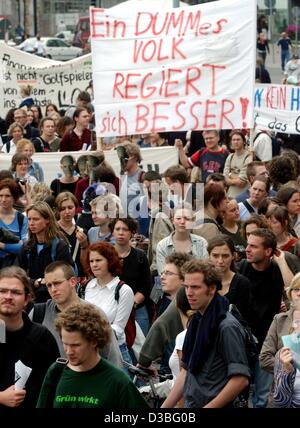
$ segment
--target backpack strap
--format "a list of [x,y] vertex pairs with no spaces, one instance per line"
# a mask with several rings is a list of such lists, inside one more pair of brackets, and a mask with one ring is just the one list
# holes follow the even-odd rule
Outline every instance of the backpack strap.
[[260,133],[259,131],[253,140],[253,144],[261,134],[267,134],[268,135],[266,131],[260,131]]
[[34,305],[33,308],[33,316],[32,321],[36,323],[42,324],[45,317],[46,307],[46,302],[42,302],[44,303],[39,303]]
[[119,302],[120,292],[120,290],[124,283],[124,281],[120,280],[115,290],[115,296],[114,296],[116,301]]
[[247,200],[246,200],[242,202],[243,204],[249,212],[249,213],[253,214],[251,213],[255,213],[255,211],[253,207],[249,204]]
[[22,240],[22,229],[24,221],[24,215],[18,211],[17,212],[17,216],[19,231],[20,240]]
[[54,238],[51,243],[51,256],[52,262],[56,261],[57,246],[59,241],[59,239],[58,238]]
[[55,397],[57,386],[64,370],[68,362],[68,360],[64,358],[57,358],[51,375],[51,379],[50,390],[49,388],[46,404],[46,408],[53,408],[53,402]]
[[6,144],[6,147],[7,153],[10,153],[11,143],[9,139]]
[[234,153],[233,153],[229,155],[229,173],[231,170],[232,161],[234,154]]

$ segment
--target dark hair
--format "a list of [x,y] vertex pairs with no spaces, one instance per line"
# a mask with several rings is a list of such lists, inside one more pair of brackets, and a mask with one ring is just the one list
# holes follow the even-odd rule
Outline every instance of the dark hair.
[[85,302],[72,305],[61,312],[60,312],[55,320],[55,326],[60,335],[62,330],[63,329],[69,332],[80,332],[83,338],[89,342],[96,342],[98,349],[102,349],[110,341],[110,327],[108,322],[101,314],[95,306]]
[[266,217],[269,219],[273,217],[278,221],[279,221],[281,225],[287,232],[292,233],[292,229],[291,225],[290,218],[287,208],[284,206],[279,206],[275,207],[268,213]]
[[71,162],[74,166],[76,165],[76,161],[75,158],[71,155],[65,155],[61,157],[60,161],[60,165],[62,165],[63,161],[66,160],[70,161],[70,164]]
[[[210,256],[212,250],[216,247],[226,245],[233,256],[234,256],[235,252],[235,246],[233,240],[228,236],[224,234],[220,234],[213,238],[208,241],[208,243],[207,250]],[[234,271],[235,273],[235,268],[234,261],[233,259],[230,266],[230,270]]]
[[246,231],[246,227],[251,224],[256,224],[258,229],[268,229],[268,224],[265,218],[255,213],[252,213],[249,218],[242,222],[240,231],[241,235],[244,239],[245,240],[247,240]]
[[168,168],[167,169],[163,174],[163,177],[167,177],[174,181],[178,181],[183,184],[189,182],[188,176],[186,170],[183,166],[179,165],[175,165]]
[[173,252],[165,258],[165,265],[168,264],[174,264],[177,268],[179,273],[180,279],[184,280],[183,279],[183,274],[181,269],[185,262],[186,262],[192,259],[193,258],[190,254],[182,252]]
[[294,165],[292,160],[287,156],[277,156],[272,159],[268,167],[269,175],[270,179],[273,184],[273,189],[278,190],[281,185],[286,183],[297,178],[295,165]]
[[138,231],[138,222],[134,219],[130,217],[122,218],[124,217],[116,217],[110,222],[108,226],[111,232],[112,233],[113,233],[116,223],[119,221],[123,222],[128,228],[131,233],[134,234]]
[[13,179],[13,175],[11,171],[10,170],[6,170],[2,169],[4,170],[0,170],[0,180],[6,179],[8,178]]
[[61,138],[64,136],[65,130],[67,126],[71,125],[75,126],[73,119],[68,116],[63,116],[65,117],[61,117],[58,122],[56,128],[57,133]]
[[9,178],[5,178],[5,179],[0,180],[0,190],[2,190],[6,188],[8,188],[14,200],[14,202],[16,202],[20,196],[21,191],[19,186],[14,179]]
[[211,180],[212,181],[218,183],[223,183],[225,189],[227,189],[229,187],[226,183],[226,179],[224,175],[220,173],[212,173],[208,175],[206,179],[206,184],[209,184]]
[[217,209],[221,202],[226,198],[226,194],[224,189],[220,184],[216,183],[209,183],[205,185],[204,190],[204,207],[207,207],[209,202],[216,209]]
[[271,256],[273,256],[276,250],[277,246],[277,242],[275,234],[271,231],[272,230],[262,228],[258,228],[249,234],[257,237],[262,238],[263,241],[262,244],[265,249],[271,248],[272,252]]
[[69,264],[63,261],[54,261],[46,266],[44,274],[55,272],[57,269],[61,269],[63,271],[65,279],[69,280],[71,278],[76,276],[73,267]]
[[180,287],[176,295],[176,306],[184,315],[188,316],[189,311],[193,310],[192,309],[188,301],[184,287]]
[[271,203],[278,204],[276,205],[280,205],[283,203],[276,197],[266,197],[259,203],[257,211],[259,215],[266,215],[266,214]]
[[270,182],[269,178],[263,175],[258,175],[256,176],[255,176],[251,185],[251,186],[257,181],[264,183],[266,188],[266,192],[268,193],[270,189]]
[[184,276],[187,274],[202,273],[204,277],[204,282],[208,287],[215,286],[217,290],[221,290],[222,288],[221,276],[213,263],[209,259],[203,260],[196,259],[192,259],[183,265],[182,269]]
[[29,160],[27,156],[28,155],[26,155],[22,153],[15,153],[12,158],[11,161],[11,171],[15,172],[16,171],[16,167],[20,162],[25,161],[29,164]]
[[43,117],[40,122],[39,124],[39,128],[42,133],[42,128],[44,127],[44,123],[47,121],[52,121],[55,127],[56,127],[55,122],[55,120],[51,117],[46,117],[48,116],[44,117]]
[[230,133],[230,139],[232,139],[232,136],[237,135],[241,137],[245,145],[246,141],[246,139],[244,133],[240,130],[232,130]]
[[144,177],[144,181],[146,180],[148,181],[161,180],[162,176],[156,171],[147,171],[146,173],[145,171]]
[[115,182],[116,176],[115,172],[112,167],[105,162],[103,162],[97,166],[93,169],[93,177],[94,181],[99,182],[105,182],[113,184]]
[[21,268],[13,265],[14,266],[5,267],[1,269],[0,270],[0,280],[4,278],[15,278],[19,280],[23,285],[24,287],[24,291],[26,296],[32,293],[31,285],[30,284],[30,280],[25,271]]
[[87,108],[83,107],[85,108],[76,108],[76,110],[74,112],[73,116],[73,120],[75,123],[76,124],[75,118],[78,118],[83,111],[84,111],[88,112]]
[[51,103],[50,103],[46,105],[45,112],[46,117],[47,115],[47,113],[48,107],[52,106],[54,110],[58,113],[59,113],[58,108],[55,104]]
[[299,193],[300,195],[300,191],[298,189],[290,187],[282,187],[278,192],[276,196],[284,205],[287,205],[289,201],[295,193]]
[[85,262],[87,272],[91,275],[93,275],[90,265],[89,261],[91,252],[96,252],[106,258],[108,263],[108,271],[114,276],[119,276],[122,272],[122,264],[120,260],[119,256],[116,250],[113,245],[109,243],[104,241],[99,241],[101,242],[96,242],[90,245],[87,252],[86,259],[86,264]]
[[253,161],[248,164],[246,170],[246,174],[248,179],[248,181],[251,176],[255,176],[256,174],[256,169],[254,169],[258,166],[265,166],[264,162],[260,161]]
[[87,103],[90,103],[91,102],[91,98],[89,93],[86,91],[81,91],[78,96],[77,99],[81,101],[83,101]]

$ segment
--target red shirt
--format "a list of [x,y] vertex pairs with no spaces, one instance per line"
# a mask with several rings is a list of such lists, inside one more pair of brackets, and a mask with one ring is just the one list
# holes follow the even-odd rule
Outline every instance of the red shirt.
[[90,146],[91,142],[91,131],[88,129],[84,129],[81,138],[72,130],[72,131],[64,135],[60,144],[60,150],[61,152],[72,151],[81,151],[85,143],[85,150]]

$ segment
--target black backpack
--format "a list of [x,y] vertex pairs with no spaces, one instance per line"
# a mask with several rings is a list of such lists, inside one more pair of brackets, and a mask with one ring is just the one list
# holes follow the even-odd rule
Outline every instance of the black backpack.
[[229,311],[239,322],[244,332],[245,336],[245,345],[248,362],[250,370],[254,370],[255,364],[256,364],[258,355],[259,355],[258,342],[257,338],[253,334],[250,327],[241,314],[238,309],[234,304],[229,304]]

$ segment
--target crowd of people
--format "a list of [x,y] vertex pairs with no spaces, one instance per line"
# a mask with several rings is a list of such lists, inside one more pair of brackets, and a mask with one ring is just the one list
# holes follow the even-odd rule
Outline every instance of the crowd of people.
[[[90,93],[81,91],[76,104],[63,111],[50,103],[43,113],[30,97],[30,88],[24,86],[22,103],[1,121],[1,152],[11,154],[11,167],[0,172],[0,320],[4,321],[4,343],[0,356],[0,407],[84,407],[143,408],[148,406],[141,392],[145,385],[134,385],[128,367],[135,365],[157,375],[157,371],[173,374],[173,380],[163,386],[164,407],[298,407],[300,378],[294,350],[283,345],[282,336],[299,333],[300,211],[300,190],[299,137],[289,138],[285,134],[277,135],[278,153],[274,154],[273,136],[268,131],[256,130],[253,143],[247,130],[213,130],[147,134],[103,139],[101,151],[97,151]],[[141,166],[143,147],[173,146],[178,149],[179,163],[161,171],[144,171]],[[35,160],[35,152],[62,152],[59,166],[62,171],[45,184],[43,168]],[[245,329],[232,310],[234,306],[257,341],[255,359],[249,360]],[[122,173],[119,177],[105,157],[106,150],[117,148]],[[77,161],[69,151],[81,151]]]

